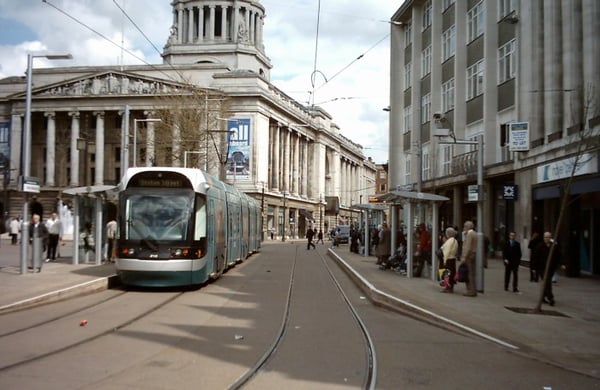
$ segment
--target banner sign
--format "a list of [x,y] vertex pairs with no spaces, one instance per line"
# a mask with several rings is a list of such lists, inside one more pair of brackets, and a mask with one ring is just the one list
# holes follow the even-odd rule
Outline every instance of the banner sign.
[[251,157],[251,118],[242,118],[240,119],[229,119],[227,124],[228,134],[228,148],[229,152],[227,158],[227,168],[226,175],[227,179],[231,184],[241,180],[246,181],[251,179],[250,161]]
[[596,173],[599,171],[598,156],[596,153],[587,153],[580,156],[574,170],[574,166],[576,162],[576,157],[573,157],[542,165],[537,167],[537,182],[541,183],[568,178],[573,172],[573,176]]
[[509,124],[509,151],[513,152],[518,151],[530,151],[529,134],[529,122],[515,122]]

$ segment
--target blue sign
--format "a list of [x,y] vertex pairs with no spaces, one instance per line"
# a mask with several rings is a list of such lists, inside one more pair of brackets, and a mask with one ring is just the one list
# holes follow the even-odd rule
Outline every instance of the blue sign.
[[518,185],[504,185],[503,188],[503,192],[502,196],[504,200],[518,200]]

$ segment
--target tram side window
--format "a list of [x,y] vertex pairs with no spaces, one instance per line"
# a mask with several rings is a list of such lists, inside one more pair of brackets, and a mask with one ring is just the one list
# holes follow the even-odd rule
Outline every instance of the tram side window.
[[197,241],[201,240],[202,238],[206,238],[207,219],[206,206],[205,198],[197,196],[196,199],[195,222],[194,236],[194,240]]

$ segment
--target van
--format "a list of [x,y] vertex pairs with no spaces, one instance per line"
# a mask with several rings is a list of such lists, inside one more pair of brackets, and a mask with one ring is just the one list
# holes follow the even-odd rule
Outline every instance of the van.
[[336,238],[338,241],[338,243],[347,243],[349,242],[350,234],[350,226],[348,225],[339,225],[336,229]]

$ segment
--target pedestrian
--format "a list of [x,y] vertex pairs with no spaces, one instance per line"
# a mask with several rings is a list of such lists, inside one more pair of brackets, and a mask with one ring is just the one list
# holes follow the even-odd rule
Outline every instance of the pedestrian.
[[95,242],[93,234],[92,226],[92,222],[86,222],[83,232],[80,235],[81,242],[83,249],[84,257],[84,261],[87,262],[90,254],[95,251]]
[[275,228],[273,226],[270,231],[270,234],[271,240],[275,240],[274,239]]
[[415,255],[417,260],[417,264],[415,272],[415,277],[421,277],[423,270],[425,266],[431,259],[431,245],[432,247],[431,235],[425,223],[421,223],[417,228],[415,234],[416,239],[414,240],[417,244]]
[[358,253],[359,251],[360,234],[357,229],[352,228],[350,232],[350,251],[354,253]]
[[48,231],[45,225],[41,221],[40,215],[33,213],[30,225],[28,230],[29,236],[29,243],[33,245],[35,239],[40,239],[41,251],[38,255],[33,250],[32,254],[32,268],[38,266],[36,271],[40,272],[41,268],[42,258],[35,259],[33,256],[42,256],[44,251],[46,250],[48,237]]
[[467,291],[462,295],[470,297],[476,297],[477,293],[475,283],[475,266],[477,250],[477,239],[478,241],[477,233],[473,230],[474,225],[472,221],[466,221],[463,226],[464,240],[460,265],[465,264],[468,269],[468,278],[466,284]]
[[[536,262],[538,265],[538,275],[543,279],[544,285],[544,294],[543,299],[544,303],[550,304],[552,306],[556,305],[552,289],[552,276],[556,270],[557,270],[561,260],[560,250],[557,243],[553,240],[551,232],[545,232],[543,236],[543,241],[536,248],[535,253],[536,257]],[[545,268],[548,267],[547,273],[545,273]],[[551,251],[553,256],[549,259]]]
[[314,248],[312,249],[316,249],[316,247],[314,243],[313,242],[314,234],[314,230],[311,228],[310,227],[307,231],[306,235],[307,241],[307,250],[310,250],[311,245]]
[[537,267],[536,260],[535,251],[542,241],[542,239],[537,231],[533,233],[531,239],[528,245],[528,249],[530,250],[530,260],[529,264],[530,272],[530,282],[538,282],[539,278],[537,271],[538,265]]
[[107,249],[107,262],[114,262],[116,248],[117,238],[117,221],[113,218],[106,224]]
[[522,255],[521,244],[516,239],[516,232],[512,231],[509,234],[509,240],[505,244],[503,250],[503,260],[505,267],[504,288],[508,292],[511,273],[513,278],[512,285],[513,292],[518,293],[518,272]]
[[11,221],[9,226],[9,230],[11,238],[11,244],[13,245],[17,245],[18,241],[18,235],[20,231],[20,224],[17,218],[15,216]]
[[446,293],[452,293],[454,286],[456,283],[455,277],[456,273],[456,262],[458,250],[458,242],[456,239],[457,232],[452,227],[448,227],[445,231],[445,235],[446,239],[441,248],[443,255],[444,268],[449,271],[449,276],[447,284],[442,291]]
[[318,232],[317,236],[318,240],[317,238],[317,243],[321,242],[321,244],[324,244],[323,237],[324,239],[324,235],[322,230],[321,228]]
[[391,254],[391,232],[386,222],[383,222],[380,230],[378,234],[378,244],[375,251],[377,258],[376,264],[379,265],[383,263],[381,262],[387,261]]
[[48,231],[48,249],[47,253],[46,262],[55,261],[57,256],[58,251],[58,247],[62,237],[63,230],[61,221],[58,217],[56,212],[52,212],[50,220],[49,218],[46,223],[46,227]]

